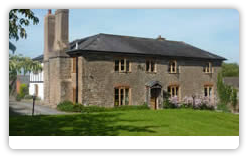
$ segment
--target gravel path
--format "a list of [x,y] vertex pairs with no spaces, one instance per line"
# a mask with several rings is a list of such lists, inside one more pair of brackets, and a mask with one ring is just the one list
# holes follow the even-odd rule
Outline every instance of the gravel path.
[[[12,115],[32,115],[32,103],[21,102],[13,101],[9,101],[9,114]],[[65,114],[69,114],[71,113],[62,112],[55,109],[53,109],[47,106],[37,105],[35,105],[35,109],[34,114],[37,115],[54,115]]]

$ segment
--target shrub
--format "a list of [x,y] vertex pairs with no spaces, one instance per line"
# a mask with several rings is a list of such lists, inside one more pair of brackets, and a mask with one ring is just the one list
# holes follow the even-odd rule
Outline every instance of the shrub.
[[95,106],[83,106],[82,104],[78,103],[73,104],[71,101],[65,101],[63,102],[62,102],[57,105],[57,109],[61,111],[72,112],[80,112],[84,113],[99,112],[116,111],[121,110],[119,111],[128,110],[139,110],[148,109],[150,108],[146,106],[148,105],[134,106],[123,106],[110,108]]
[[19,96],[20,94],[21,99],[23,99],[27,94],[28,96],[28,86],[25,84],[21,84],[20,89]]
[[169,99],[168,99],[164,101],[163,106],[164,109],[173,109],[178,107],[176,105],[171,103]]
[[71,112],[81,112],[81,110],[83,106],[82,104],[76,103],[74,104],[73,105],[73,111]]
[[31,95],[27,95],[23,98],[26,99],[33,99],[33,96]]
[[224,112],[230,112],[230,111],[226,105],[227,104],[219,103],[217,105],[217,110],[220,110]]
[[164,101],[164,108],[172,108],[170,109],[177,108],[189,108],[203,110],[214,110],[214,105],[212,101],[207,97],[199,97],[197,98],[194,96],[190,97],[184,97],[180,103],[179,102],[177,98],[178,97],[173,97]]
[[181,108],[193,108],[193,97],[187,97],[187,96],[183,98],[181,104]]
[[57,109],[61,111],[72,112],[73,112],[74,108],[74,106],[72,102],[70,101],[65,101],[63,102],[62,102],[57,105]]
[[219,102],[217,108],[218,110],[222,110],[226,112],[231,111],[229,110],[228,109],[227,105],[232,105],[235,110],[238,101],[237,98],[237,91],[236,89],[231,87],[232,86],[225,85],[223,82],[223,78],[221,73],[218,74],[217,83],[217,90],[219,98]]
[[9,96],[11,94],[12,90],[13,89],[11,85],[9,85]]
[[180,108],[181,105],[179,104],[178,97],[171,97],[169,98],[165,98],[165,100],[163,104],[163,108],[166,108],[169,109],[167,108],[171,109]]
[[16,97],[16,101],[21,101],[22,99],[21,95],[19,94],[17,94]]
[[237,89],[233,88],[232,95],[231,96],[231,100],[230,98],[231,102],[232,107],[233,105],[234,110],[236,110],[236,107],[238,102],[237,93]]

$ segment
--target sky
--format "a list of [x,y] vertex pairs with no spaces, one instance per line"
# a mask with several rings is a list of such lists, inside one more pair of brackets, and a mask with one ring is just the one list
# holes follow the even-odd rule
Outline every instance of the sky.
[[[199,48],[221,56],[226,58],[228,63],[232,62],[239,63],[239,12],[234,9],[69,9],[69,41],[82,38],[100,33],[123,35],[132,36],[151,38],[156,38],[160,35],[168,40],[183,41]],[[47,9],[36,9],[32,10],[39,19],[39,24],[26,27],[27,35],[28,33],[27,39],[9,40],[14,43],[17,48],[16,52],[32,58],[43,54],[44,40],[44,16],[48,13]],[[56,12],[53,8],[52,13]]]

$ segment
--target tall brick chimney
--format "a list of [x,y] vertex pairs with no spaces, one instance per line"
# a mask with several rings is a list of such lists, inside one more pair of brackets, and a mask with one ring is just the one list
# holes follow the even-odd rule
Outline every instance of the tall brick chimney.
[[54,45],[54,49],[57,53],[58,50],[59,52],[63,51],[63,50],[68,48],[69,44],[68,38],[69,30],[69,20],[68,22],[69,16],[69,10],[67,9],[57,9],[55,13],[55,34]]
[[47,14],[44,19],[44,59],[46,62],[49,58],[49,55],[52,53],[53,49],[55,33],[55,15],[53,15],[51,14],[51,10],[49,9]]
[[159,41],[165,41],[167,39],[163,38],[160,34],[156,39]]
[[45,30],[44,61],[44,98],[46,103],[52,107],[56,108],[57,104],[65,100],[72,100],[72,94],[73,92],[72,87],[71,68],[71,64],[72,60],[65,52],[69,47],[68,35],[69,25],[69,20],[68,22],[69,14],[69,9],[57,9],[54,16],[51,12],[52,11],[48,11],[48,13],[45,17]]

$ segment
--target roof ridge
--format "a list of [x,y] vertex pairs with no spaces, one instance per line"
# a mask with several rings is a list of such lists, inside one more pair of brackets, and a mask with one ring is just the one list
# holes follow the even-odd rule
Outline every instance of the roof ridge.
[[120,37],[133,38],[143,39],[152,40],[157,40],[154,38],[142,37],[134,36],[120,35],[112,34],[100,33],[97,35],[101,35],[114,36]]

